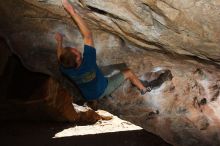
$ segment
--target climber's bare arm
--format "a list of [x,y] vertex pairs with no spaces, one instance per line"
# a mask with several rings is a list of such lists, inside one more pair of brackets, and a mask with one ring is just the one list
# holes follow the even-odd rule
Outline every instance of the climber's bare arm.
[[80,17],[74,9],[73,7],[68,0],[62,0],[63,5],[64,7],[70,14],[73,18],[77,24],[83,36],[84,40],[84,44],[91,46],[95,46],[94,45],[92,34],[84,20]]
[[58,61],[60,61],[60,57],[62,53],[63,48],[62,47],[63,37],[60,33],[56,33],[55,36],[55,38],[57,42],[57,49],[56,50]]

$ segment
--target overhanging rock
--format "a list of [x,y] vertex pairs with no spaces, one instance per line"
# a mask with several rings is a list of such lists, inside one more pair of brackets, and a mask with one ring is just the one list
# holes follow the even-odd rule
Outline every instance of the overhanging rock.
[[[95,44],[97,51],[98,64],[102,66],[112,64],[126,62],[127,66],[133,70],[140,77],[150,79],[149,76],[142,76],[147,72],[152,72],[152,78],[156,71],[165,69],[171,71],[173,78],[144,96],[140,96],[138,91],[126,82],[113,94],[113,98],[105,98],[99,102],[99,107],[108,110],[124,119],[128,120],[160,136],[168,142],[174,145],[186,146],[195,145],[220,145],[219,91],[220,85],[219,80],[220,76],[219,71],[219,67],[212,63],[219,63],[219,42],[220,36],[219,27],[219,10],[220,3],[216,0],[212,0],[208,1],[204,0],[197,1],[193,0],[182,1],[156,0],[134,0],[122,1],[80,0],[82,1],[72,0],[73,4],[79,12],[89,24],[94,34]],[[57,78],[59,74],[57,69],[54,34],[58,31],[65,34],[65,45],[72,45],[82,49],[82,39],[80,34],[70,17],[61,6],[61,1],[16,0],[18,1],[8,0],[0,4],[1,13],[0,34],[8,43],[12,52],[19,56],[25,66],[29,69],[33,71],[41,72]],[[198,57],[198,58],[187,57],[188,55]],[[204,61],[197,58],[208,60]]]

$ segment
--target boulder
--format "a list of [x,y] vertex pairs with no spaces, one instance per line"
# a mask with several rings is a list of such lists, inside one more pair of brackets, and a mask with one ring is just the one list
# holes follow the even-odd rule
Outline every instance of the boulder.
[[[172,79],[166,80],[151,91],[143,96],[127,81],[108,98],[104,98],[98,101],[98,107],[111,112],[123,119],[127,120],[142,127],[146,130],[158,135],[171,144],[181,146],[201,145],[202,146],[211,145],[215,146],[220,144],[219,90],[220,88],[219,57],[220,25],[219,13],[220,2],[217,0],[189,0],[185,1],[169,0],[110,0],[106,1],[96,0],[71,0],[73,5],[89,25],[93,33],[97,50],[97,65],[104,66],[112,64],[125,63],[143,80],[152,81],[158,77],[158,73],[168,69],[172,75]],[[8,0],[0,4],[1,13],[0,35],[7,44],[12,53],[17,55],[20,59],[25,67],[32,71],[44,73],[59,80],[61,78],[58,69],[56,57],[54,33],[60,32],[65,35],[65,46],[74,46],[82,50],[83,47],[81,34],[69,15],[61,5],[61,1],[45,0]],[[67,105],[71,105],[70,109],[64,109],[62,113],[71,109],[74,116],[75,112],[71,100],[62,95],[61,92],[59,98],[53,102],[58,108],[55,113],[59,113],[61,109]],[[67,101],[63,104],[60,103],[61,95]],[[52,85],[56,86],[57,82],[49,81]],[[51,94],[53,100],[58,96]],[[55,114],[58,119],[63,117]],[[1,70],[5,67],[5,65],[1,65]],[[78,91],[72,90],[73,94]]]

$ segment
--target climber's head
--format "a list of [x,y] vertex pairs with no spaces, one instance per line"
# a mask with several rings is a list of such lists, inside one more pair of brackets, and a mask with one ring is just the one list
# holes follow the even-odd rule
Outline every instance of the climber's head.
[[77,68],[81,65],[82,61],[82,55],[80,51],[75,48],[69,47],[65,47],[64,49],[63,47],[62,55],[61,53],[59,60],[60,58],[60,63],[65,67],[70,67]]

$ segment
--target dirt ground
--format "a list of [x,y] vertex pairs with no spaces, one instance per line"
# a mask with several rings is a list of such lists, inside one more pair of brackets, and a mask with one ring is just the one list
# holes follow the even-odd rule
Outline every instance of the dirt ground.
[[[147,132],[144,130],[139,128],[139,129],[127,131],[108,132],[109,130],[111,131],[111,127],[108,127],[107,133],[101,133],[96,129],[102,129],[109,125],[120,129],[120,127],[115,126],[108,123],[106,125],[101,122],[95,124],[95,129],[94,125],[90,126],[83,126],[75,125],[68,123],[41,122],[25,121],[10,121],[6,122],[1,122],[0,131],[1,142],[0,143],[1,146],[126,146],[171,146],[165,142],[159,137]],[[125,130],[127,129],[130,124],[125,122],[124,126]],[[93,131],[94,134],[90,133],[83,136],[87,131],[88,128],[90,132]],[[80,129],[82,130],[77,130],[76,128]]]

